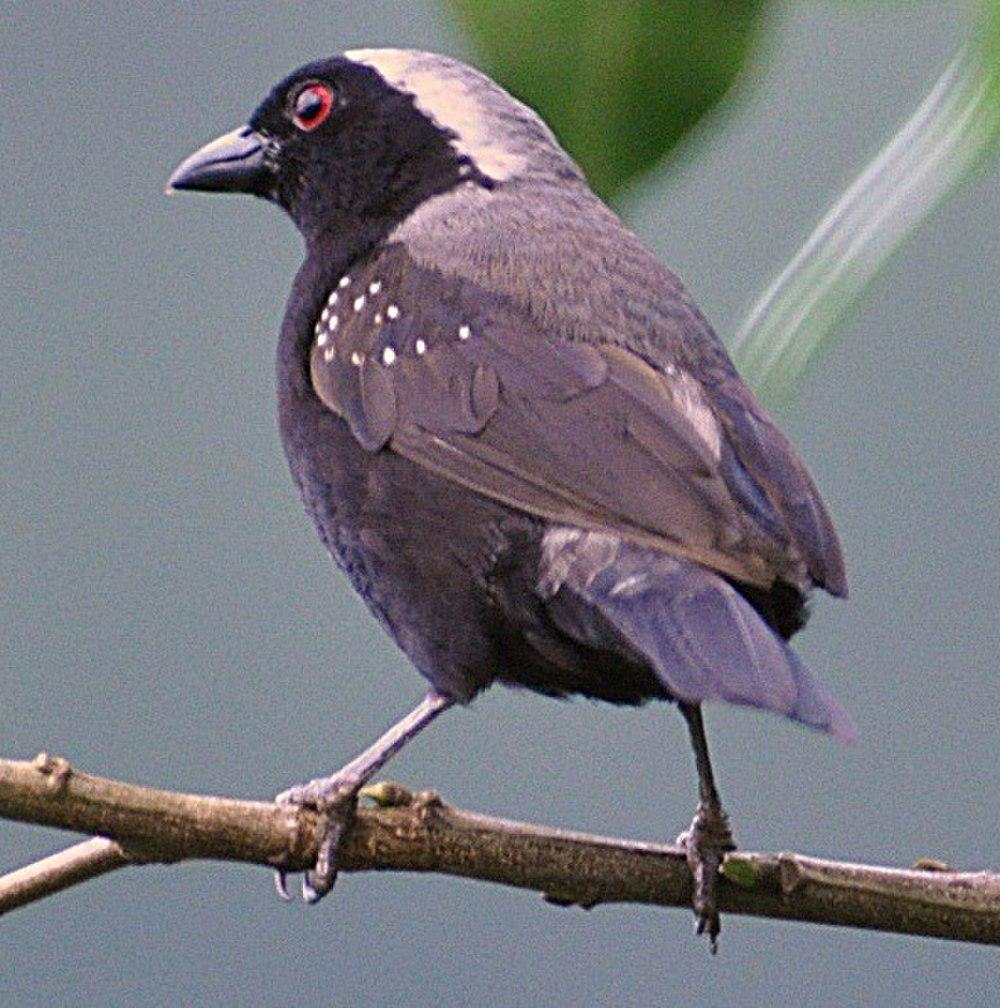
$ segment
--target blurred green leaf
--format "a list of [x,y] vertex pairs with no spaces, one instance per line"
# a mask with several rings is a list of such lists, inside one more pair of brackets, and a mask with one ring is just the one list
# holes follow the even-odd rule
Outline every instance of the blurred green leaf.
[[[600,194],[609,199],[634,177],[656,164],[725,93],[745,61],[768,0],[642,0],[621,4],[583,0],[447,0],[480,49],[479,64],[545,117]],[[840,322],[895,251],[974,167],[1000,147],[1000,0],[983,0],[974,39],[957,55],[918,110],[840,198],[777,279],[766,290],[734,337],[733,354],[748,380],[767,401],[790,399],[805,371],[834,341]]]
[[992,111],[992,121],[994,154],[1000,139],[1000,0],[984,0],[980,21],[977,43],[980,47],[985,70],[988,77],[988,98]]
[[773,403],[791,398],[808,368],[835,340],[837,325],[900,245],[965,178],[968,173],[996,151],[1000,126],[1000,14],[993,0],[985,7],[979,35],[959,52],[915,113],[838,200],[776,280],[767,288],[735,335],[732,348],[737,365],[761,397]]
[[479,49],[479,64],[514,94],[539,111],[586,173],[595,191],[609,199],[629,181],[658,162],[699,119],[722,97],[743,64],[767,0],[636,0],[624,3],[589,0],[447,0]]

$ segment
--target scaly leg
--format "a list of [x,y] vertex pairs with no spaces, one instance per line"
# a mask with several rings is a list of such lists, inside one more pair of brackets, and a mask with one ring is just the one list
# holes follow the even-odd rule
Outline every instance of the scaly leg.
[[[303,874],[302,897],[309,903],[316,903],[333,888],[337,874],[337,850],[346,827],[355,809],[358,792],[385,763],[441,713],[453,705],[453,701],[431,691],[417,707],[393,726],[374,743],[341,769],[328,777],[318,778],[282,791],[275,799],[278,803],[300,805],[316,809],[325,819],[316,866]],[[284,872],[278,871],[275,882],[281,895],[288,899]]]
[[696,917],[696,933],[708,935],[713,955],[717,950],[717,939],[720,929],[720,920],[715,898],[719,868],[726,852],[735,849],[735,843],[715,785],[701,712],[700,705],[680,703],[679,708],[687,721],[694,750],[699,780],[699,803],[690,827],[678,837],[678,842],[685,848],[693,879],[693,906]]

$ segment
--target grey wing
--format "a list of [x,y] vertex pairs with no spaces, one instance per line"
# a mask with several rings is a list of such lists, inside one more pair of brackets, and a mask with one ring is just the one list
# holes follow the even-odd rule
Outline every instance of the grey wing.
[[626,348],[572,342],[549,335],[515,305],[462,280],[394,261],[391,255],[372,266],[379,290],[399,301],[392,312],[350,316],[326,345],[314,344],[311,359],[312,382],[320,399],[346,419],[360,442],[371,451],[386,447],[468,488],[560,524],[613,531],[629,539],[705,565],[734,578],[767,587],[778,577],[803,585],[806,567],[792,526],[772,503],[770,486],[757,487],[758,507],[748,509],[744,498],[752,491],[730,485],[742,478],[755,487],[755,479],[736,457],[730,440],[740,432],[719,418],[700,382],[680,367],[659,367]]
[[726,467],[727,483],[751,503],[762,495],[780,517],[804,560],[811,580],[836,596],[847,597],[848,586],[842,551],[831,520],[812,478],[785,436],[757,402],[740,378],[731,370],[720,380],[707,385],[706,392],[724,429],[731,454]]

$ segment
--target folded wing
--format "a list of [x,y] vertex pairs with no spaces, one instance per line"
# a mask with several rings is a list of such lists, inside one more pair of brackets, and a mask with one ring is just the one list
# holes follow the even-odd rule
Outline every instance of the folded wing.
[[[390,312],[348,314],[332,339],[313,346],[311,366],[314,389],[327,406],[344,417],[360,442],[372,452],[386,447],[473,490],[562,525],[611,530],[630,540],[694,561],[739,580],[767,587],[778,577],[807,588],[816,550],[804,513],[826,514],[803,468],[787,445],[750,428],[749,414],[719,406],[718,396],[677,364],[659,365],[623,346],[572,342],[545,332],[523,310],[465,281],[393,261],[391,255],[370,267],[376,288],[397,300]],[[748,454],[740,442],[751,434],[757,439]]]

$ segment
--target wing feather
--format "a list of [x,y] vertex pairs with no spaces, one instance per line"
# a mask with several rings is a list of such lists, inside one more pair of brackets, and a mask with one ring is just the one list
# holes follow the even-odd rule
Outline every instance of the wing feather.
[[623,346],[575,342],[544,333],[526,311],[465,281],[387,259],[370,267],[377,289],[386,288],[405,308],[374,320],[361,312],[344,316],[333,347],[314,344],[311,357],[312,386],[325,404],[346,419],[359,442],[370,451],[388,448],[457,483],[512,506],[565,525],[608,530],[748,582],[767,587],[778,577],[804,585],[805,566],[836,584],[826,567],[811,558],[831,549],[820,541],[830,525],[813,486],[786,442],[729,390],[709,389],[679,365],[657,363]]

